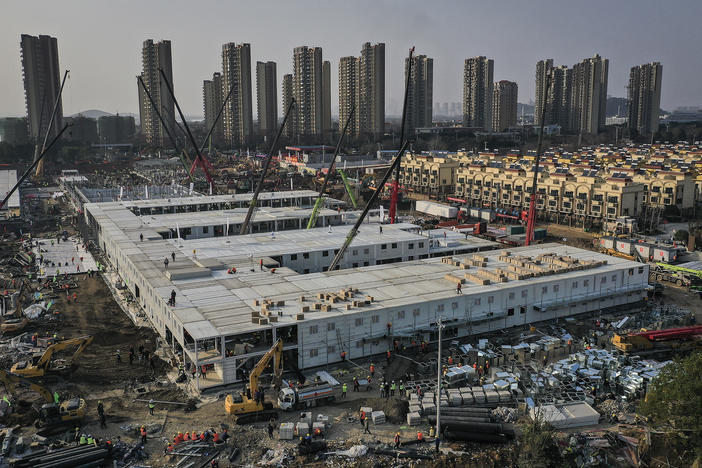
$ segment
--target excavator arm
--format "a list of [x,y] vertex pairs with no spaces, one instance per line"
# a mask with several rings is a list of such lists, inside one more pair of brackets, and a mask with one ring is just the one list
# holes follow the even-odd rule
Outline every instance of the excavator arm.
[[51,391],[42,386],[21,377],[3,370],[0,370],[0,379],[9,392],[14,396],[17,396],[19,389],[27,389],[37,392],[47,403],[51,403],[54,401]]
[[87,346],[93,341],[93,336],[85,336],[66,340],[48,346],[36,362],[30,364],[23,368],[20,367],[18,363],[13,366],[12,371],[28,375],[36,372],[38,377],[48,370],[54,354],[67,348],[73,346],[78,346],[72,357],[72,361],[82,354]]
[[272,347],[259,361],[251,372],[249,380],[249,387],[252,394],[259,388],[259,378],[272,359],[274,359],[274,376],[279,377],[282,371],[283,343],[280,338]]

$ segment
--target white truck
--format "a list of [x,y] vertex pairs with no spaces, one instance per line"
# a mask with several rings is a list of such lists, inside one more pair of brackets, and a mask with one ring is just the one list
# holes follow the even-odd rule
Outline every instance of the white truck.
[[283,387],[279,393],[278,400],[279,408],[286,411],[313,407],[325,402],[335,400],[338,388],[326,383],[320,384],[301,387]]

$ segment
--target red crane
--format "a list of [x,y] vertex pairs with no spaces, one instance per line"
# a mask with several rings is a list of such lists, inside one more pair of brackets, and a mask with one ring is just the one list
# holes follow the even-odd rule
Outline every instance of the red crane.
[[541,111],[541,116],[540,129],[534,166],[533,169],[533,178],[531,190],[526,232],[525,245],[528,247],[533,239],[534,234],[536,210],[537,186],[539,167],[542,149],[547,97],[550,89],[552,72],[549,69],[546,74],[546,82]]

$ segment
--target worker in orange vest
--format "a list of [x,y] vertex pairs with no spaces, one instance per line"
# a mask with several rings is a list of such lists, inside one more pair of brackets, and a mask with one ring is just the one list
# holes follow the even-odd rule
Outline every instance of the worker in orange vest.
[[397,432],[394,437],[395,447],[396,449],[399,448],[400,444],[400,434],[401,433]]
[[374,375],[375,371],[375,367],[373,363],[371,363],[369,369],[372,378]]
[[418,431],[417,434],[417,440],[418,442],[422,442],[424,441],[422,432],[420,431]]
[[453,358],[454,357],[450,356],[448,358],[448,365],[453,365],[454,361],[453,362]]

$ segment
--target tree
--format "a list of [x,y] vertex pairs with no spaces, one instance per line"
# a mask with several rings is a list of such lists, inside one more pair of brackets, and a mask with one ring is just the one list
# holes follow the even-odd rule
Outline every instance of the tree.
[[702,456],[702,352],[696,352],[689,356],[665,366],[651,383],[645,399],[639,406],[639,412],[647,417],[652,425],[662,427],[671,427],[688,435],[692,446],[696,451],[698,456]]
[[522,434],[519,454],[517,464],[518,468],[545,468],[558,467],[562,466],[561,461],[561,455],[555,439],[555,430],[553,426],[542,420],[537,418],[529,424],[525,426]]

